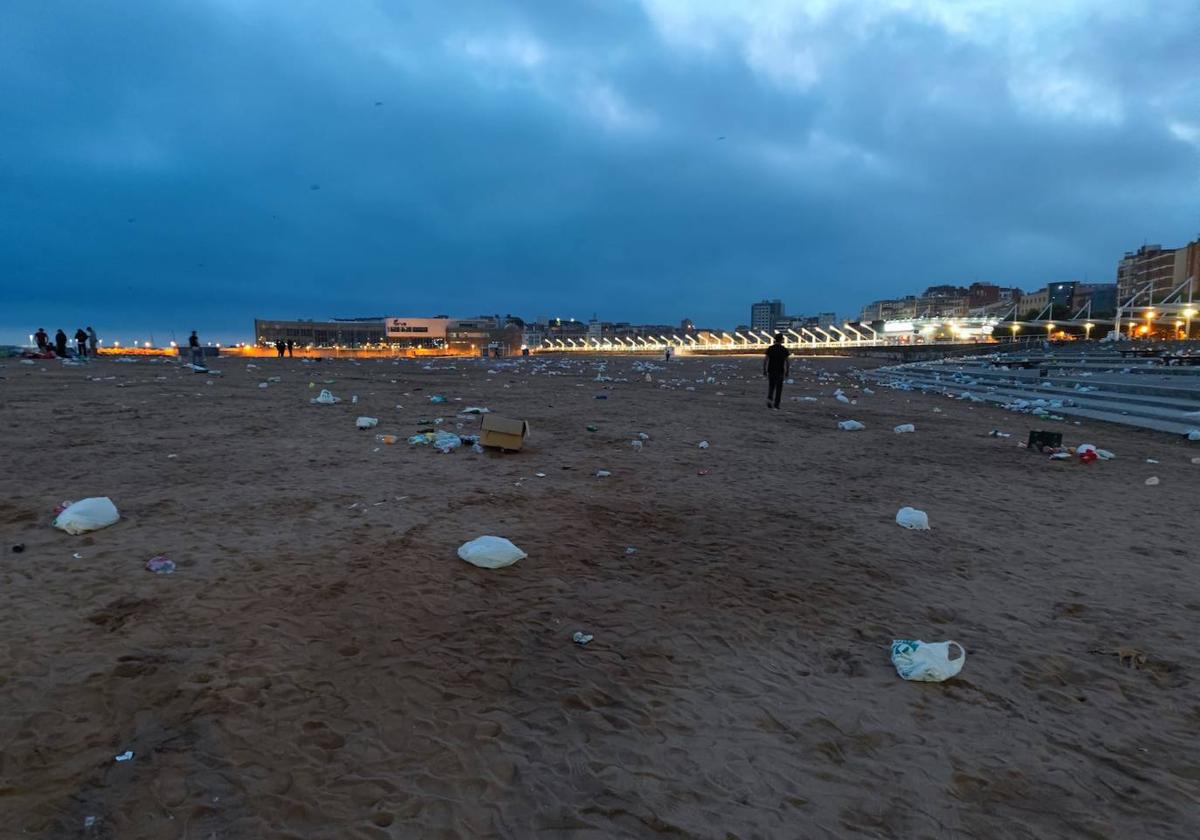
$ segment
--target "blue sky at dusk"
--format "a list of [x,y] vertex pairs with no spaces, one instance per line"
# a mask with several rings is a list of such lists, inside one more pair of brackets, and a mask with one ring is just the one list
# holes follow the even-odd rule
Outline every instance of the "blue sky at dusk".
[[231,0],[85,2],[11,0],[0,24],[0,342],[20,342],[35,329],[95,325],[103,338],[201,334],[224,341],[250,337],[253,317],[513,314],[730,325],[746,320],[752,299],[780,296],[792,312],[852,312],[871,299],[976,279],[1032,288],[1054,279],[1112,280],[1120,253],[1148,241],[1176,246],[1200,234],[1200,5],[1193,0],[1113,3],[1106,0],[759,0],[582,0],[578,2],[414,2]]

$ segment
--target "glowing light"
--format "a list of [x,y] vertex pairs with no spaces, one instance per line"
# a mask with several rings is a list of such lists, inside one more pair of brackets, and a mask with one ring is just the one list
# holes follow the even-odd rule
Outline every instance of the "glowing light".
[[1145,316],[1148,320],[1156,317],[1156,313],[1152,310],[1148,310],[1145,314]]

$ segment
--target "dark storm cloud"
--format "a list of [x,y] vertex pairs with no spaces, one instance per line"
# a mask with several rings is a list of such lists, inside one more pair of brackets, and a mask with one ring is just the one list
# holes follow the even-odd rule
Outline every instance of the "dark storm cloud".
[[731,4],[676,0],[563,3],[294,3],[214,0],[188,3],[18,3],[6,9],[0,52],[0,342],[36,329],[94,322],[101,332],[202,329],[216,337],[247,337],[251,317],[502,312],[667,321],[686,315],[723,326],[741,321],[752,297],[782,296],[792,311],[856,311],[862,301],[938,283],[981,279],[1032,286],[1062,277],[1111,278],[1119,252],[1148,239],[1174,244],[1196,235],[1200,97],[1188,36],[1200,27],[1194,3],[1123,4],[1063,2],[1050,14],[1034,1],[940,0]]

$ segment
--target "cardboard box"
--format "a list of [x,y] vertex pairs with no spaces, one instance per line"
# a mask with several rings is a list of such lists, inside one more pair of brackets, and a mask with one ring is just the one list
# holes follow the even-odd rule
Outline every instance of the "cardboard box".
[[482,446],[497,448],[509,451],[517,451],[521,449],[525,438],[529,431],[528,422],[521,420],[516,420],[499,417],[493,414],[486,414],[481,421],[481,431],[480,442]]

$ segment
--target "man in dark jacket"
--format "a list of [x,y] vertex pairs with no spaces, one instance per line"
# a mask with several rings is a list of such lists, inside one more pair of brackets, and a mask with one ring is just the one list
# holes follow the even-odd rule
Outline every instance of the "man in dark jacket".
[[67,336],[61,328],[57,330],[55,338],[55,351],[57,356],[61,358],[66,358],[67,354]]
[[768,398],[767,402],[768,408],[779,409],[783,382],[790,371],[790,351],[783,345],[783,333],[777,333],[774,337],[774,342],[766,351],[763,363],[763,373],[769,380]]

